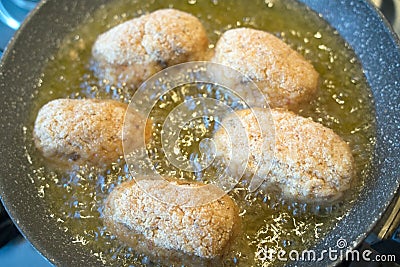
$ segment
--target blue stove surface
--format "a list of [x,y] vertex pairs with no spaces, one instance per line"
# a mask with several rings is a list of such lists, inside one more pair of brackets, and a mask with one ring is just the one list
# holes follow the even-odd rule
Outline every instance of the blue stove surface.
[[38,0],[0,0],[0,51],[4,51],[4,49],[9,41],[25,18],[28,13],[36,6]]
[[9,267],[52,267],[53,265],[44,257],[27,241],[20,235],[12,240],[6,245],[0,249],[0,266]]

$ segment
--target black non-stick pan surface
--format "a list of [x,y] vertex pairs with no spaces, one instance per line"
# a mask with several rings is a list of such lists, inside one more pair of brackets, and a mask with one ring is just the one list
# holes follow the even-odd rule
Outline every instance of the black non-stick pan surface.
[[[37,194],[37,190],[25,174],[29,163],[24,155],[23,128],[31,110],[31,97],[40,78],[41,71],[49,57],[55,52],[60,40],[106,0],[51,0],[40,3],[15,36],[5,53],[0,68],[0,131],[1,135],[0,176],[0,192],[2,200],[10,215],[24,236],[46,257],[57,266],[104,266],[97,258],[81,249],[82,244],[70,242],[72,238],[59,229],[55,220],[46,209],[46,204]],[[334,248],[338,239],[344,239],[354,248],[369,232],[385,210],[399,187],[400,179],[400,55],[399,42],[389,25],[369,2],[358,0],[351,1],[319,0],[300,0],[328,21],[353,48],[362,63],[366,77],[372,90],[376,112],[377,138],[374,153],[373,170],[353,208],[349,212],[315,247],[317,253],[330,247]],[[335,263],[326,258],[321,262],[314,263],[319,266]],[[297,264],[310,266],[310,262],[300,262]]]

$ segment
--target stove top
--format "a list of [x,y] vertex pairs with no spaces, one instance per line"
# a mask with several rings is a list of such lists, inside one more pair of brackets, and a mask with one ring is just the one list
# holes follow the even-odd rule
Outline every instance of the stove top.
[[[38,252],[35,249],[29,242],[22,237],[7,215],[0,202],[0,258],[1,266],[14,266],[23,267],[36,266],[49,267],[53,265]],[[8,43],[27,15],[37,4],[40,0],[0,0],[0,58]],[[395,230],[391,229],[394,225],[387,225],[388,218],[382,220],[373,232],[359,248],[361,250],[368,249],[377,253],[383,253],[386,245],[400,253],[400,227]],[[400,36],[400,0],[372,0],[381,10],[393,27],[396,33]],[[343,262],[341,266],[388,266],[390,265],[386,265],[359,263]],[[400,214],[400,199],[396,203],[392,204],[392,210]],[[390,242],[381,242],[382,237],[386,240],[390,240]],[[394,222],[397,228],[400,222]],[[391,230],[391,236],[387,236],[390,229]],[[399,266],[394,263],[390,266]],[[397,258],[400,262],[400,257]]]
[[4,51],[5,48],[8,42],[22,23],[28,13],[35,7],[39,0],[0,0],[0,34],[1,32],[0,41],[0,52]]

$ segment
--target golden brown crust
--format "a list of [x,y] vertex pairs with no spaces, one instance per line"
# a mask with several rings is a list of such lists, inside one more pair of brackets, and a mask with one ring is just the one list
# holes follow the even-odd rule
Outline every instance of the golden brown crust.
[[312,97],[317,90],[319,75],[312,65],[299,54],[278,38],[266,32],[247,28],[239,28],[226,31],[217,43],[214,56],[212,59],[213,62],[229,66],[241,72],[251,78],[265,95],[271,107],[283,107],[292,109],[296,108],[299,104],[308,100]]
[[[241,122],[231,116],[224,119],[222,123],[229,129],[229,124],[238,124],[242,123],[247,130],[250,137],[248,145],[252,147],[257,155],[250,157],[249,170],[254,173],[258,163],[264,160],[267,167],[261,166],[258,170],[258,174],[265,180],[263,188],[273,185],[278,186],[286,197],[308,202],[313,201],[320,202],[333,200],[341,196],[343,192],[349,188],[354,170],[353,157],[349,145],[330,129],[318,123],[285,110],[276,109],[269,110],[265,109],[255,109],[256,116],[272,118],[274,125],[269,125],[275,128],[275,145],[272,156],[268,151],[261,151],[256,149],[262,147],[262,143],[266,136],[260,136],[253,126],[258,124],[250,110],[242,110],[237,112]],[[228,161],[233,159],[238,161],[237,165],[244,164],[248,159],[241,155],[235,159],[229,154],[227,143],[228,134],[221,129],[215,134],[214,138],[218,153]],[[233,130],[229,135],[235,134]],[[245,146],[240,150],[245,151]]]
[[[128,106],[127,104],[112,100],[100,100],[56,99],[46,104],[40,109],[35,122],[33,135],[36,147],[42,152],[43,156],[56,163],[64,167],[75,165],[87,164],[97,166],[103,166],[115,161],[123,155],[122,140],[122,133],[125,114]],[[131,121],[129,124],[131,128],[131,133],[137,137],[131,140],[139,142],[143,139],[143,126]],[[140,144],[136,142],[136,147]],[[138,113],[136,117],[140,116]]]
[[208,47],[208,38],[205,30],[200,21],[192,15],[184,12],[172,9],[162,9],[154,12],[125,22],[100,35],[97,39],[92,49],[92,53],[95,64],[95,68],[97,75],[114,83],[122,82],[137,86],[148,77],[166,67],[176,64],[189,61],[203,60]]
[[[162,261],[173,261],[177,264],[182,264],[182,260],[207,263],[207,259],[218,258],[224,254],[238,233],[240,222],[238,212],[238,208],[232,199],[226,195],[209,203],[199,206],[187,207],[160,202],[143,191],[143,187],[150,189],[155,193],[162,192],[172,198],[177,198],[176,191],[165,192],[165,180],[139,180],[140,186],[134,181],[125,182],[116,188],[107,199],[104,211],[104,217],[107,227],[123,241],[140,252]],[[175,183],[178,187],[178,191],[183,189],[186,185]],[[191,184],[192,187],[201,186],[198,184]],[[200,196],[193,195],[188,197],[195,198]]]

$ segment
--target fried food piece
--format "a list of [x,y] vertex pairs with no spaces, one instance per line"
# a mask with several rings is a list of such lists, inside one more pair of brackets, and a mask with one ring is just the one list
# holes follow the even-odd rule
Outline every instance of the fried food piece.
[[93,46],[92,51],[95,72],[100,78],[109,80],[112,84],[123,83],[134,86],[138,86],[150,76],[166,67],[185,62],[203,60],[208,47],[208,38],[205,29],[199,20],[192,15],[184,12],[173,9],[162,9],[152,13],[127,21],[113,28],[99,36]]
[[[123,155],[122,138],[122,133],[124,126],[124,117],[128,107],[127,104],[112,100],[55,99],[43,106],[39,111],[35,122],[33,134],[36,146],[49,161],[63,167],[68,167],[86,164],[101,167],[117,161],[119,157]],[[130,140],[134,141],[133,147],[140,145],[140,142],[144,142],[144,127],[148,127],[139,113],[130,118],[138,118],[135,121],[131,120],[126,123],[127,130],[130,134]],[[145,138],[149,139],[150,130],[147,128]]]
[[[238,208],[234,201],[226,194],[219,195],[217,199],[212,201],[214,193],[219,194],[221,189],[212,190],[211,197],[202,205],[192,206],[176,205],[158,200],[153,195],[161,195],[167,199],[180,198],[189,202],[197,198],[204,198],[205,196],[196,192],[189,194],[185,191],[188,186],[195,189],[205,185],[200,183],[185,183],[161,180],[141,180],[124,182],[112,191],[106,201],[104,211],[104,219],[106,227],[121,240],[139,252],[149,256],[152,260],[159,261],[165,264],[186,264],[190,266],[199,266],[206,265],[220,257],[226,252],[237,235],[240,224]],[[173,183],[175,188],[167,187],[166,183]],[[151,191],[151,195],[145,193]]]
[[[318,86],[319,75],[312,65],[301,55],[292,49],[286,44],[278,38],[269,33],[263,31],[246,28],[239,28],[226,31],[221,37],[217,43],[215,49],[215,53],[212,62],[222,64],[234,68],[242,73],[252,79],[266,97],[270,107],[282,107],[292,109],[296,109],[300,103],[310,100],[316,91]],[[247,92],[240,92],[240,83],[234,87],[244,98]]]
[[[221,129],[216,132],[214,139],[218,155],[223,157],[228,161],[237,161],[231,166],[240,166],[248,162],[249,166],[248,171],[259,176],[265,180],[260,188],[277,187],[286,198],[309,202],[323,202],[335,200],[341,196],[345,190],[349,189],[354,170],[354,161],[349,145],[330,129],[309,119],[297,115],[289,111],[278,109],[254,109],[255,117],[250,109],[235,112],[238,117],[230,115],[223,120],[222,124],[227,130]],[[247,146],[252,148],[253,153],[247,159],[245,155],[232,155],[229,150],[229,135],[235,135],[237,126],[241,125],[246,129],[248,138]],[[258,124],[257,118],[263,122],[265,117],[272,117],[273,124],[267,126],[275,129],[275,132],[271,134],[274,141],[274,148],[270,150],[261,150],[264,139],[272,137],[261,134],[254,125]],[[250,151],[245,146],[237,149],[244,151]],[[235,143],[234,146],[242,146],[246,143]],[[261,164],[257,170],[257,164]],[[237,173],[234,169],[232,173]]]

